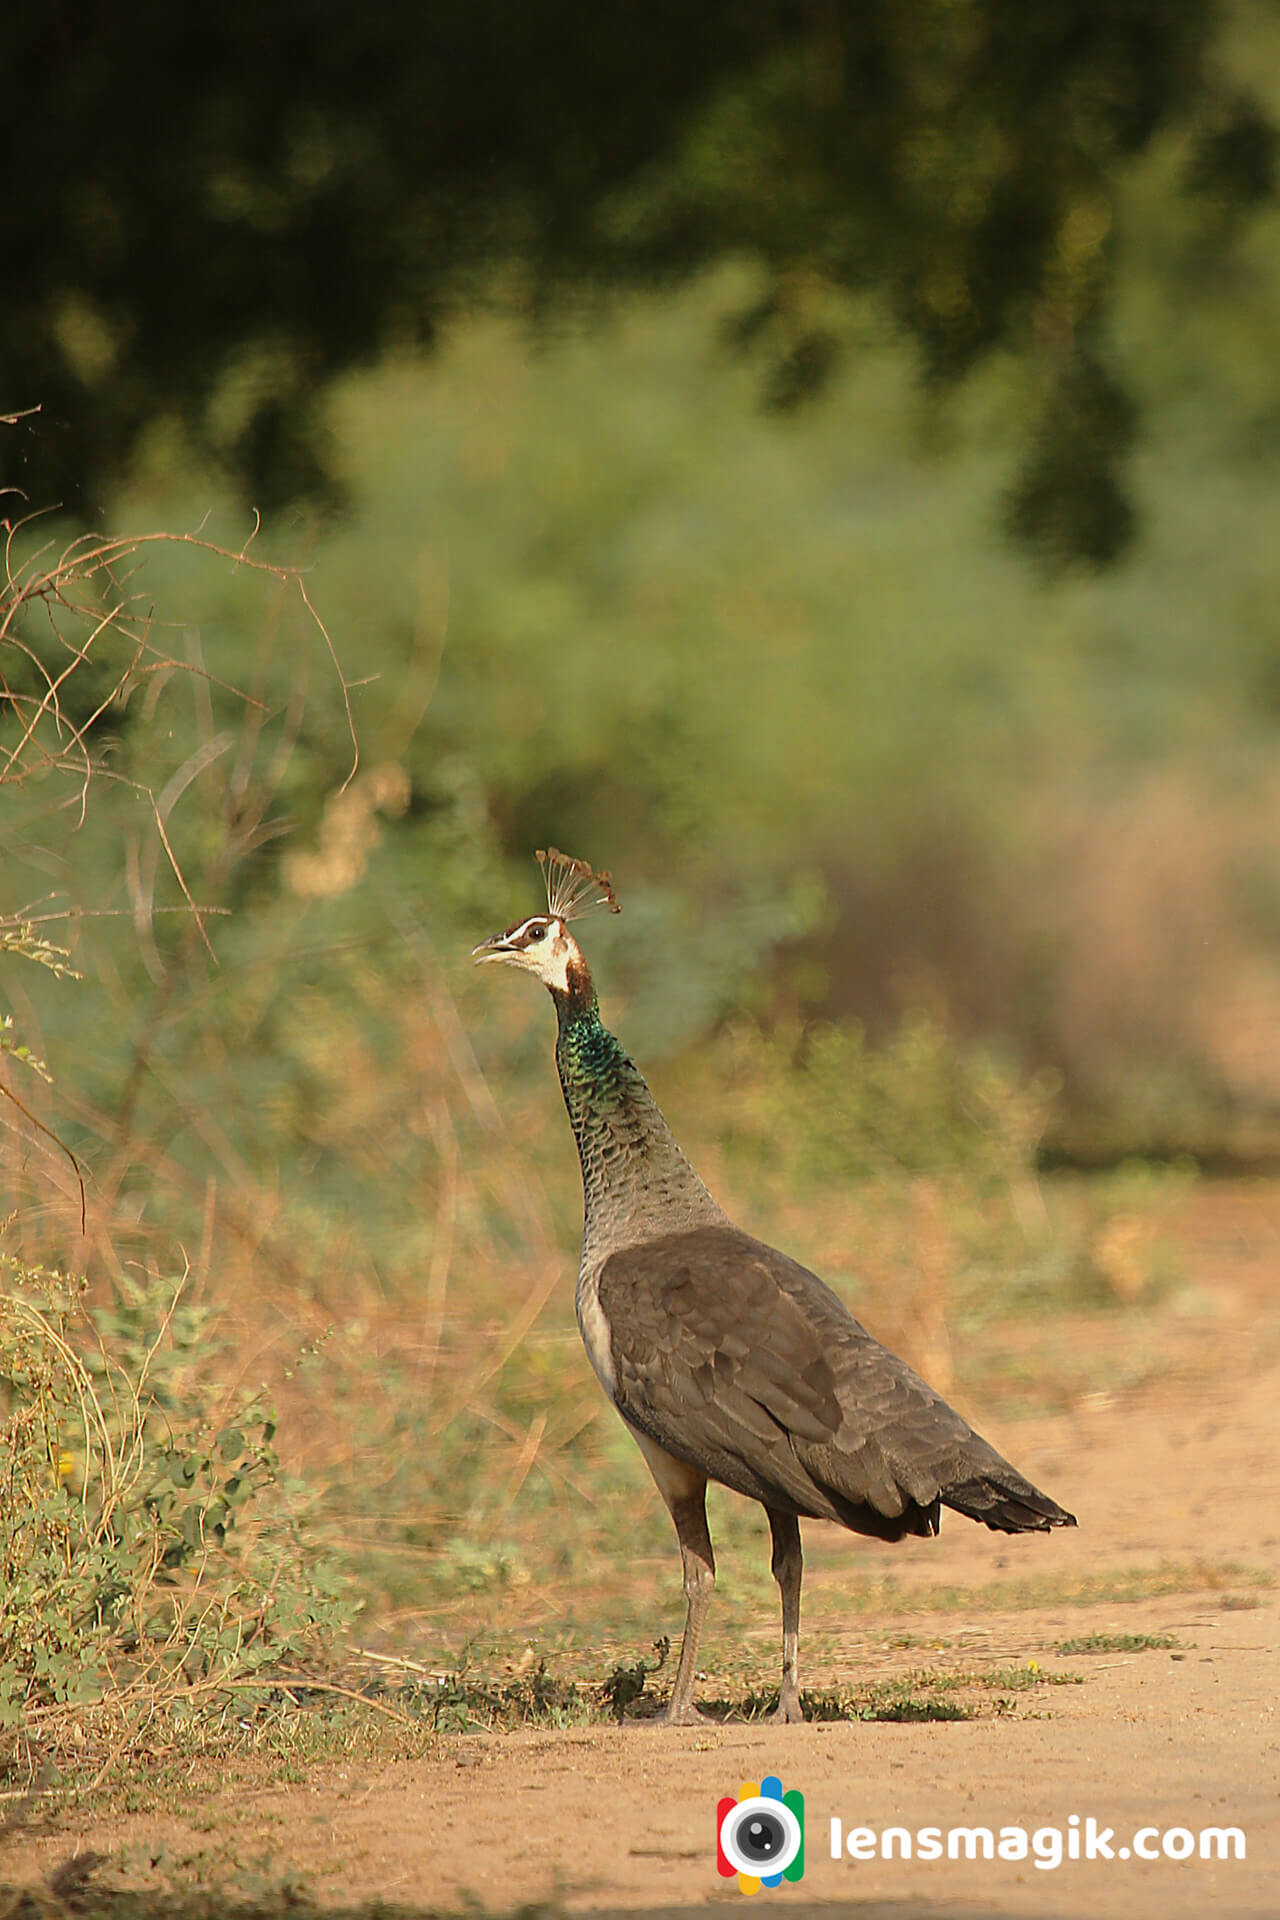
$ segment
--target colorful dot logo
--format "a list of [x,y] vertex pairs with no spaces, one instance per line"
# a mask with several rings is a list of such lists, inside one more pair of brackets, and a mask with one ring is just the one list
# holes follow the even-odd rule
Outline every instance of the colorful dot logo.
[[759,1782],[744,1782],[736,1798],[725,1797],[719,1801],[717,1816],[717,1865],[721,1877],[737,1876],[741,1893],[754,1894],[762,1888],[778,1888],[784,1880],[796,1882],[804,1875],[804,1798],[797,1789],[784,1792],[778,1776],[768,1776]]

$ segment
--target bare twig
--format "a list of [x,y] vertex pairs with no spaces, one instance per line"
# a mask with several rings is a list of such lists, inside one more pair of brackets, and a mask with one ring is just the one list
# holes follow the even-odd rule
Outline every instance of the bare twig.
[[296,574],[296,579],[301,597],[323,637],[339,679],[353,752],[352,764],[338,792],[344,793],[354,778],[359,766],[359,746],[349,694],[354,686],[368,682],[349,682],[343,672],[327,628],[315,609],[308,593],[305,581],[301,574]]
[[80,1199],[80,1234],[85,1235],[87,1218],[85,1185],[79,1162],[74,1153],[55,1131],[42,1122],[8,1086],[0,1081],[0,1094],[12,1103],[38,1131],[56,1145],[69,1161],[76,1176]]

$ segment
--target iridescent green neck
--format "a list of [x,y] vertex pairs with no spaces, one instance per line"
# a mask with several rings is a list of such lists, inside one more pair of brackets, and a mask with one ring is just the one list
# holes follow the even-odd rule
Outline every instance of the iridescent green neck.
[[602,1023],[594,991],[588,979],[580,990],[567,995],[554,994],[559,1024],[556,1061],[564,1097],[579,1152],[584,1188],[584,1268],[618,1248],[694,1225],[723,1223],[725,1216],[684,1157],[645,1082],[614,1035]]

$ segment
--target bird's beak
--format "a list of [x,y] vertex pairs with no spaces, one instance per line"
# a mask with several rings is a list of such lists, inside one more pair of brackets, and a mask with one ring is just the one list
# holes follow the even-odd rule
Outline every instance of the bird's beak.
[[487,961],[500,960],[514,955],[521,950],[509,944],[507,933],[493,935],[472,949],[472,957],[476,964],[481,964]]

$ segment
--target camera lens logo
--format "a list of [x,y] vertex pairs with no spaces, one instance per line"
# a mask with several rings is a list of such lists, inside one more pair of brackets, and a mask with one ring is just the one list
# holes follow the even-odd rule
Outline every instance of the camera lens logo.
[[804,1878],[804,1797],[797,1789],[784,1792],[779,1777],[770,1775],[758,1783],[744,1782],[736,1799],[727,1797],[719,1800],[717,1818],[717,1862],[719,1874],[727,1879],[737,1873],[741,1893],[753,1894],[763,1887],[778,1888],[784,1880],[795,1882]]

